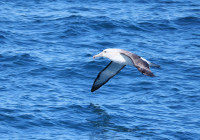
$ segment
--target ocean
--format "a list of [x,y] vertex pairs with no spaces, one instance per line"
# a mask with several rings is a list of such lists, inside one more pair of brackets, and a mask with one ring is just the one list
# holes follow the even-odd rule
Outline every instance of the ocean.
[[[0,112],[0,139],[5,140],[101,140],[200,140],[200,36],[200,0],[122,0],[116,1],[112,0],[102,1],[93,0],[89,1],[83,0],[31,0],[27,1],[21,0],[0,0]],[[141,56],[150,61],[161,66],[160,69],[150,68],[156,77],[149,77],[141,74],[135,67],[127,66],[101,88],[92,93],[91,88],[97,75],[110,61],[105,58],[93,59],[92,57],[107,48],[118,48],[126,50]]]

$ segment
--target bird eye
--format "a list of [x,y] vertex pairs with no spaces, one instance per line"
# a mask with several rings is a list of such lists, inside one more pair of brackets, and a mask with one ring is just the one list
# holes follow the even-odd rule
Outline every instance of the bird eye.
[[107,51],[104,51],[104,53],[107,53]]

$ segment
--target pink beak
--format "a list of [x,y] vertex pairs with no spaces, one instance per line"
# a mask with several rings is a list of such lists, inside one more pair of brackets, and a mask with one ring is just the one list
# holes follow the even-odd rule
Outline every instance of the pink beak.
[[103,55],[102,51],[101,53],[98,54],[92,57],[95,59],[97,57],[102,57]]

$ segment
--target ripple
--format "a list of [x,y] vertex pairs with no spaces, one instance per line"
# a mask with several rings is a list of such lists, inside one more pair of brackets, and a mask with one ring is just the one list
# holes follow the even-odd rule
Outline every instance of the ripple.
[[33,57],[29,54],[27,53],[23,53],[25,54],[3,54],[0,56],[0,60],[1,64],[0,65],[5,68],[6,67],[17,67],[32,66],[36,66],[38,62],[37,59],[39,58]]
[[6,37],[2,35],[0,35],[0,39],[6,39]]
[[12,54],[14,55],[6,54],[1,54],[0,59],[0,61],[13,61],[20,60],[18,61],[22,60],[27,61],[33,60],[33,57],[30,56],[30,54],[26,53],[22,54]]
[[190,16],[186,17],[178,18],[179,19],[175,20],[175,23],[182,25],[192,25],[190,24],[195,25],[199,25],[200,21],[200,19],[197,17]]
[[140,22],[139,25],[142,29],[143,28],[148,31],[152,31],[163,30],[169,30],[174,31],[172,30],[177,30],[177,28],[172,25],[170,25],[168,21],[162,20],[158,20],[160,21],[148,21]]

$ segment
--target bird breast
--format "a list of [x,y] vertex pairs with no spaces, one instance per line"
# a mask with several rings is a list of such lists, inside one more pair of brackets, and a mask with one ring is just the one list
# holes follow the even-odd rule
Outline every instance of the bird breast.
[[117,55],[110,60],[120,64],[125,65],[131,65],[132,67],[133,64],[131,59],[127,56],[125,55],[119,54]]

